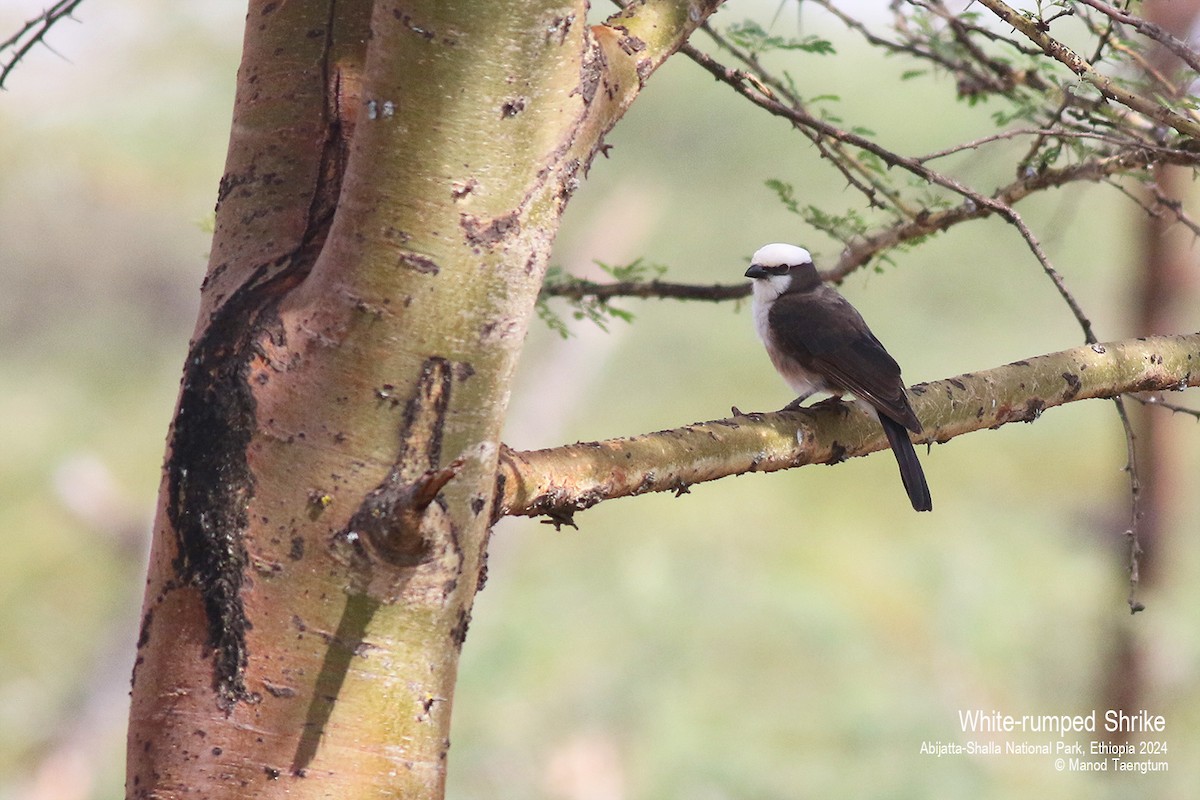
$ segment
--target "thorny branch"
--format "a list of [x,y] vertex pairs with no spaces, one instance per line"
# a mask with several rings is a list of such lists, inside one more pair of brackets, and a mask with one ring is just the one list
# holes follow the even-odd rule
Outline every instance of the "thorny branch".
[[[975,218],[994,214],[1004,218],[1017,229],[1041,267],[1065,301],[1083,330],[1087,343],[1097,342],[1090,322],[1049,260],[1043,248],[1021,216],[1009,203],[996,196],[985,196],[956,179],[926,166],[921,160],[896,154],[862,135],[841,129],[808,113],[794,94],[789,97],[790,105],[781,102],[761,89],[759,83],[747,81],[742,73],[724,66],[688,44],[682,49],[685,54],[755,104],[773,114],[790,120],[796,127],[819,134],[872,153],[891,167],[898,166],[930,183],[944,187],[965,198],[960,208],[960,219]],[[838,266],[830,276],[839,278],[887,246],[894,246],[902,240],[899,232],[904,231],[903,239],[915,239],[949,226],[952,216],[946,215],[941,222],[943,226],[930,227],[928,216],[902,222],[890,230],[898,236],[879,239],[864,246],[848,245]]]
[[[1153,121],[1136,114],[1120,115],[1042,77],[1035,68],[1016,70],[1006,59],[991,55],[972,36],[1029,59],[1045,52],[1065,58],[1065,49],[1045,33],[1046,20],[1035,26],[1034,49],[952,12],[939,0],[912,0],[911,6],[926,11],[950,29],[949,46],[897,10],[895,26],[902,38],[896,41],[875,34],[827,0],[813,0],[871,43],[887,51],[927,61],[958,76],[960,93],[969,97],[992,92],[1013,96],[1019,87],[1045,96],[1044,124],[1003,131],[925,156],[908,157],[883,147],[867,135],[840,127],[808,110],[789,79],[765,68],[757,52],[739,46],[706,23],[702,28],[722,51],[728,52],[741,66],[730,68],[690,43],[682,48],[683,53],[754,104],[791,122],[866,200],[867,207],[883,209],[894,219],[878,228],[840,237],[845,249],[826,277],[836,281],[883,254],[969,220],[998,215],[1014,226],[1077,320],[1089,341],[1096,341],[1091,326],[1027,224],[1012,206],[1031,194],[1077,181],[1113,183],[1112,177],[1140,174],[1155,164],[1175,164],[1195,168],[1200,162],[1200,149],[1187,139],[1169,144]],[[1029,152],[1019,163],[1014,180],[989,192],[977,190],[946,173],[929,168],[928,162],[961,151],[1025,137],[1034,139]],[[961,199],[958,205],[938,209],[904,197],[882,169],[872,167],[855,153],[860,152],[880,161],[888,171],[898,167],[924,183],[941,187]],[[1100,63],[1112,40],[1108,26],[1093,26],[1098,44],[1088,63],[1072,52],[1067,66]],[[679,296],[632,286],[612,287],[603,296]],[[1076,154],[1064,167],[1053,164],[1064,150]],[[989,5],[1001,18],[1009,6],[993,1]],[[1133,103],[1143,109],[1153,101]]]
[[55,4],[35,18],[26,22],[19,31],[0,44],[0,54],[11,50],[11,54],[0,69],[0,89],[4,89],[5,80],[25,55],[40,43],[45,44],[45,37],[55,24],[65,18],[71,18],[74,11],[84,0],[59,0]]
[[[1171,215],[1200,238],[1200,224],[1189,218],[1178,201],[1164,196],[1153,183],[1151,167],[1166,164],[1196,168],[1200,163],[1200,119],[1181,98],[1180,83],[1153,66],[1143,52],[1122,33],[1126,27],[1167,49],[1196,72],[1200,72],[1200,53],[1160,27],[1101,0],[1075,0],[1047,16],[1016,10],[1001,0],[982,0],[978,3],[1012,28],[1011,36],[980,23],[973,7],[956,14],[940,0],[913,0],[893,4],[895,38],[879,34],[829,0],[811,0],[873,46],[889,54],[924,62],[955,77],[959,95],[972,104],[991,95],[1003,97],[1015,108],[1008,120],[1028,123],[919,157],[908,157],[883,147],[873,138],[812,113],[788,76],[766,69],[757,49],[742,47],[706,23],[701,29],[739,65],[731,68],[689,43],[681,52],[755,105],[790,122],[865,200],[867,210],[881,209],[891,221],[848,233],[824,226],[813,212],[807,221],[842,241],[841,259],[825,276],[835,281],[889,251],[970,220],[997,215],[1014,227],[1079,324],[1088,343],[1098,342],[1090,321],[1014,204],[1031,194],[1083,180],[1113,186],[1152,216]],[[1016,162],[1015,180],[985,193],[928,164],[958,153],[1029,138],[1028,152]],[[1131,492],[1130,553],[1130,608],[1142,608],[1136,598],[1140,483],[1136,466],[1134,437],[1121,396],[1113,398],[1126,435]],[[935,205],[907,198],[887,175],[894,167],[960,198],[957,204]],[[1064,16],[1081,17],[1096,46],[1084,57],[1050,34],[1053,22]],[[623,296],[687,296],[676,286],[657,293],[650,285],[586,287],[601,299]],[[1147,201],[1118,180],[1129,175],[1148,186]],[[880,161],[882,168],[864,159],[860,153]],[[728,297],[745,296],[731,287]],[[1200,412],[1174,407],[1198,417]],[[1182,78],[1184,87],[1196,77]]]
[[1169,411],[1173,414],[1180,414],[1192,417],[1200,422],[1200,409],[1191,408],[1163,400],[1161,393],[1153,393],[1148,395],[1132,394],[1125,395],[1125,396],[1146,407],[1159,407]]
[[1141,483],[1137,467],[1136,446],[1136,438],[1122,396],[1118,395],[1112,398],[1122,425],[1127,449],[1127,463],[1125,469],[1129,477],[1130,487],[1130,522],[1125,534],[1129,545],[1128,563],[1130,588],[1127,600],[1132,615],[1146,608],[1137,598],[1140,558],[1142,554],[1138,533],[1141,516]]
[[[885,148],[866,136],[839,127],[810,113],[789,83],[765,69],[756,54],[738,46],[706,24],[701,27],[721,49],[730,53],[745,69],[731,69],[689,43],[681,52],[754,104],[791,122],[873,207],[888,208],[899,219],[876,232],[847,241],[838,264],[826,276],[835,281],[887,250],[947,229],[963,221],[996,215],[1013,225],[1078,322],[1088,343],[1097,342],[1091,323],[1027,223],[1012,205],[1034,192],[1080,180],[1099,181],[1164,162],[1195,167],[1199,158],[1192,147],[1169,147],[1148,136],[1137,124],[1107,135],[1081,123],[1073,128],[1062,123],[1064,112],[1073,105],[1065,99],[1050,116],[1051,128],[1026,128],[1003,132],[923,157],[907,157]],[[1015,82],[1013,68],[985,53],[970,37],[976,35],[1020,49],[1017,43],[957,17],[937,0],[925,4],[934,15],[949,25],[960,54],[957,61],[912,35],[902,44],[878,36],[825,0],[816,1],[876,46],[931,61],[960,75],[971,74],[975,92],[987,74],[1006,78],[992,89],[1006,93],[1019,84],[1044,91],[1049,84],[1034,73]],[[1161,105],[1121,88],[1048,34],[1049,22],[1031,20],[998,0],[985,0],[984,5],[1035,43],[1039,48],[1097,87],[1101,94],[1190,135],[1200,133],[1200,126]],[[987,195],[942,172],[931,169],[926,163],[962,149],[971,149],[1024,135],[1036,135],[1037,143],[1015,181]],[[891,188],[845,148],[867,152],[891,168],[898,167],[928,183],[940,186],[963,198],[960,205],[938,211],[914,210]],[[1093,140],[1104,147],[1069,167],[1032,169],[1032,156],[1049,140]],[[598,296],[681,296],[640,286],[614,286],[588,293]],[[1099,60],[1109,35],[1103,30],[1093,61]],[[1131,23],[1132,16],[1122,12],[1120,22]]]
[[[915,214],[900,214],[901,219],[873,233],[845,242],[846,248],[830,276],[837,280],[886,250],[948,228],[963,221],[997,214],[1015,225],[1046,273],[1053,278],[1054,272],[1011,205],[1031,193],[1078,180],[1096,180],[1113,175],[1131,173],[1156,163],[1174,163],[1195,167],[1200,161],[1196,153],[1184,147],[1168,147],[1153,140],[1135,125],[1119,135],[1098,133],[1093,127],[1080,125],[1051,134],[1061,139],[1094,139],[1105,147],[1096,151],[1090,158],[1056,170],[1047,165],[1022,170],[1015,181],[987,196],[954,178],[926,166],[933,156],[910,158],[888,150],[867,137],[819,119],[806,109],[801,99],[781,80],[765,71],[756,57],[744,52],[709,27],[704,27],[721,48],[732,53],[748,70],[730,68],[690,44],[683,48],[683,53],[753,103],[775,115],[787,119],[810,139],[828,140],[862,150],[880,159],[889,168],[899,167],[923,181],[947,189],[963,198],[961,206],[939,212],[924,209]],[[1021,135],[1014,131],[978,140],[970,149]],[[868,189],[865,193],[869,205],[878,205],[876,192]],[[1086,331],[1087,325],[1076,307],[1071,309]],[[836,165],[844,175],[851,169],[843,162]],[[1040,138],[1051,135],[1047,130],[1033,129]],[[861,183],[852,180],[851,185],[862,190]],[[832,148],[821,152],[828,159]],[[1060,281],[1055,281],[1056,289],[1063,291]]]
[[1148,184],[1145,188],[1151,196],[1152,203],[1137,195],[1126,187],[1114,181],[1105,181],[1152,218],[1160,218],[1166,215],[1170,215],[1174,221],[1188,229],[1195,237],[1200,238],[1200,223],[1190,217],[1184,209],[1181,201],[1164,194],[1160,188],[1154,183]]
[[1169,51],[1181,59],[1194,71],[1200,72],[1200,55],[1184,42],[1155,24],[1097,0],[1077,0],[1082,3],[1101,12],[1115,21],[1133,28],[1142,34],[1166,47]]
[[1011,25],[1037,45],[1049,56],[1060,62],[1107,98],[1173,129],[1188,138],[1200,138],[1200,122],[1176,112],[1167,106],[1129,90],[1099,71],[1070,48],[1048,34],[1049,24],[1021,13],[999,0],[979,0],[980,4],[992,11],[998,18]]

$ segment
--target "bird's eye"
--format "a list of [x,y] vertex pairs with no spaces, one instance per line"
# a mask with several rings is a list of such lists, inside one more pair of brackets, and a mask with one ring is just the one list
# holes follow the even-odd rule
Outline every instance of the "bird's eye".
[[778,265],[774,266],[764,267],[765,271],[773,275],[786,275],[790,268],[788,265]]

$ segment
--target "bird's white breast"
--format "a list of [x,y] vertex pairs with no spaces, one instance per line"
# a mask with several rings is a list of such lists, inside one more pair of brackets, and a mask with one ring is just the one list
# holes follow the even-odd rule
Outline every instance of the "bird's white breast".
[[791,277],[786,275],[779,275],[757,280],[752,283],[752,310],[756,332],[760,339],[769,350],[774,349],[769,328],[769,315],[770,309],[774,302],[790,285]]
[[788,386],[799,396],[807,395],[815,391],[824,391],[824,381],[804,368],[780,349],[771,330],[769,315],[771,308],[776,300],[790,286],[791,276],[780,275],[754,281],[752,288],[752,310],[756,332],[762,342],[773,365]]

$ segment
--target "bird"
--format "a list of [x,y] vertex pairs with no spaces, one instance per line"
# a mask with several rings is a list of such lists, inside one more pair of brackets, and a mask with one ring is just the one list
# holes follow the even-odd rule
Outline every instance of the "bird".
[[915,511],[932,511],[932,502],[925,476],[908,433],[922,434],[923,428],[909,401],[899,366],[871,331],[857,310],[838,291],[822,282],[808,250],[791,244],[771,243],[754,252],[745,276],[752,279],[752,310],[755,327],[771,361],[787,385],[799,395],[783,410],[794,410],[813,393],[824,392],[836,397],[849,394],[860,407],[879,420],[898,464],[903,485]]

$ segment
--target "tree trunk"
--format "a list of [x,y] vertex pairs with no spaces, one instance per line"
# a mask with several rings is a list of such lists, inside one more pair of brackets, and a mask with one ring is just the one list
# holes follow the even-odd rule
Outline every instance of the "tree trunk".
[[[1153,170],[1153,193],[1145,199],[1148,208],[1155,212],[1141,217],[1141,262],[1133,280],[1132,328],[1141,335],[1153,335],[1188,329],[1196,296],[1195,258],[1192,249],[1192,234],[1180,223],[1168,204],[1175,203],[1186,209],[1193,173],[1180,166],[1160,165]],[[1137,439],[1140,488],[1138,539],[1138,594],[1152,592],[1159,580],[1163,550],[1171,531],[1170,521],[1184,498],[1179,486],[1183,460],[1174,420],[1161,408],[1138,408],[1132,418]],[[1105,702],[1108,706],[1132,713],[1144,707],[1147,682],[1147,654],[1138,633],[1142,628],[1125,621],[1115,629]],[[1200,12],[1200,1],[1156,2],[1144,5],[1146,19],[1185,41]],[[1182,93],[1190,90],[1191,71],[1164,47],[1154,47],[1148,53],[1150,65],[1179,84]],[[1117,551],[1121,566],[1128,564],[1127,546],[1124,541]]]
[[609,130],[653,71],[717,5],[650,1],[589,30],[585,2],[406,2],[254,1],[250,5],[226,174],[221,182],[215,236],[199,321],[185,368],[165,464],[133,684],[127,775],[128,796],[287,796],[439,798],[443,793],[454,679],[475,593],[481,585],[496,482],[500,432],[515,367],[562,211]]

